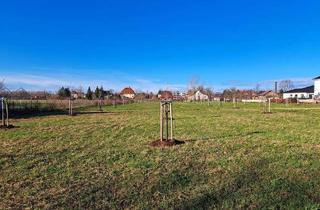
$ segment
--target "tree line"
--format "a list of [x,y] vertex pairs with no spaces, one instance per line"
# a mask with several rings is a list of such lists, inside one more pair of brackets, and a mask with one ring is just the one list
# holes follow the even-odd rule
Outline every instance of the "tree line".
[[104,90],[103,86],[99,87],[97,86],[95,90],[93,91],[92,92],[90,85],[85,93],[83,93],[82,90],[70,90],[70,88],[66,87],[62,87],[58,90],[57,94],[59,97],[60,98],[85,98],[89,100],[98,99],[103,99],[107,96],[111,96],[113,91],[111,90]]

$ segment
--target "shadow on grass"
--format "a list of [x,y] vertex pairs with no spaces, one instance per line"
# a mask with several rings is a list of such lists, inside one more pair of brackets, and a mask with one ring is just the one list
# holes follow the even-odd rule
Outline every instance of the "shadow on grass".
[[[207,179],[210,179],[208,165],[204,162],[193,160],[185,167],[173,169],[169,171],[165,169],[161,171],[165,174],[157,180],[151,179],[146,176],[142,181],[134,180],[132,176],[128,177],[127,181],[132,180],[128,182],[115,174],[95,174],[94,180],[90,174],[88,174],[81,178],[80,182],[69,183],[67,190],[55,196],[55,200],[50,203],[51,208],[64,208],[71,209],[75,208],[86,209],[129,209],[133,207],[137,208],[142,207],[146,209],[258,209],[262,208],[281,209],[301,209],[305,207],[316,207],[320,196],[313,192],[317,186],[304,181],[293,175],[282,176],[268,168],[273,163],[265,159],[256,158],[243,162],[243,167],[217,176],[220,182],[210,185],[203,189],[202,193],[196,193],[194,197],[190,197],[189,193],[193,186],[201,185],[205,184]],[[180,192],[186,192],[186,196],[180,197],[173,196],[175,191]],[[52,200],[51,195],[47,195],[44,199]],[[13,207],[19,207],[17,203],[12,203]],[[169,200],[168,195],[172,196]]]
[[313,194],[312,186],[307,181],[303,182],[295,177],[281,177],[274,171],[268,169],[269,162],[264,159],[258,159],[245,166],[242,170],[232,173],[229,177],[225,177],[224,184],[190,200],[185,200],[175,207],[175,209],[210,209],[214,208],[221,209],[249,209],[272,208],[279,209],[284,208],[295,209],[299,209],[307,207],[318,207],[319,196]]
[[[263,131],[254,131],[250,132],[237,134],[230,134],[219,137],[219,138],[236,137],[242,137],[249,136],[257,134],[264,134],[267,132]],[[189,142],[189,143],[193,142],[202,141],[208,141],[218,137],[201,137],[196,139],[194,138],[185,140],[187,141],[185,142]]]
[[[62,110],[56,110],[54,111],[46,111],[28,112],[14,113],[10,114],[10,119],[27,119],[37,117],[53,116],[57,116],[68,115],[68,111]],[[74,110],[74,114],[73,116],[81,115],[100,114],[116,114],[116,112],[95,111],[80,111]]]
[[83,115],[98,114],[118,114],[116,112],[112,112],[98,111],[78,111],[80,112],[75,112],[76,115]]
[[36,117],[52,116],[57,115],[67,115],[68,113],[67,111],[61,110],[57,110],[53,111],[45,111],[23,112],[14,112],[10,114],[10,119],[19,119],[23,118],[26,119]]

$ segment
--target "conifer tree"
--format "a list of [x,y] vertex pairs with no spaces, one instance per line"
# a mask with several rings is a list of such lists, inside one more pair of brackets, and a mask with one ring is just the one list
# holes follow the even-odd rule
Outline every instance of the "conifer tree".
[[93,95],[93,91],[92,93],[91,89],[89,85],[86,95],[86,97],[88,100],[92,100]]

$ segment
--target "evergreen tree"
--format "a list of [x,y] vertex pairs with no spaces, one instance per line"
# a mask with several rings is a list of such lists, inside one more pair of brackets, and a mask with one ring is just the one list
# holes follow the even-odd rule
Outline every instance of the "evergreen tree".
[[58,94],[59,98],[64,98],[65,96],[65,89],[66,88],[62,87],[58,90]]
[[103,99],[105,96],[105,92],[102,86],[100,88],[100,97]]
[[71,96],[71,92],[69,88],[67,88],[61,87],[58,91],[58,95],[60,98],[64,98],[69,97]]
[[65,97],[71,97],[71,92],[69,88],[65,88],[64,92],[65,90]]
[[93,94],[93,92],[91,90],[90,85],[87,91],[86,96],[86,97],[88,100],[92,100]]
[[98,86],[97,86],[94,93],[95,97],[95,98],[99,99],[101,96],[100,90]]

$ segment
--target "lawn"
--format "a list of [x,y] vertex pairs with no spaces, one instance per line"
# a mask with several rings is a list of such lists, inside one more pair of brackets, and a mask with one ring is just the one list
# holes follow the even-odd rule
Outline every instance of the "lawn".
[[286,208],[295,209],[308,208],[315,209],[320,208],[320,140],[319,136],[320,124],[320,105],[273,105],[273,114],[262,114],[258,104],[240,104],[240,109],[233,109],[231,104],[226,103],[221,107],[217,103],[209,105],[205,103],[174,103],[174,137],[186,143],[168,148],[151,148],[149,143],[159,138],[159,103],[143,103],[117,106],[106,106],[103,113],[96,112],[97,108],[82,109],[77,116],[56,115],[32,117],[13,120],[14,125],[19,127],[8,130],[0,130],[0,209],[16,209],[27,208],[50,209],[64,208],[89,209],[95,208],[104,209],[183,209]]

